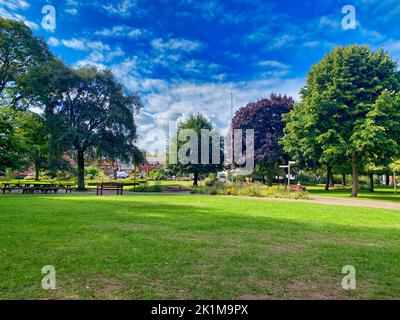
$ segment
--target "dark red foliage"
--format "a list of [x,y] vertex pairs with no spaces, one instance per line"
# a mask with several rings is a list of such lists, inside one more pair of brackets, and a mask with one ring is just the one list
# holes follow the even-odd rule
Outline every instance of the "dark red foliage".
[[283,136],[283,129],[285,125],[282,119],[282,114],[288,113],[293,107],[294,99],[283,95],[272,94],[269,98],[264,98],[254,103],[250,103],[244,107],[240,108],[235,114],[232,120],[232,129],[254,129],[255,139],[255,162],[261,165],[277,161],[283,154],[282,148],[279,143],[279,139]]

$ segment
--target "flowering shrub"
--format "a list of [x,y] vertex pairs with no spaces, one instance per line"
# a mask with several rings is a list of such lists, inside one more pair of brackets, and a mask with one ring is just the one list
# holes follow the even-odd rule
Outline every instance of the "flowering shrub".
[[284,187],[279,188],[275,186],[271,187],[258,183],[253,183],[229,182],[223,183],[219,181],[215,181],[215,183],[211,185],[212,184],[207,183],[205,187],[201,187],[195,188],[192,191],[193,194],[225,195],[238,196],[263,197],[288,198],[299,199],[304,198],[308,198],[307,194],[303,192],[290,192],[283,188]]

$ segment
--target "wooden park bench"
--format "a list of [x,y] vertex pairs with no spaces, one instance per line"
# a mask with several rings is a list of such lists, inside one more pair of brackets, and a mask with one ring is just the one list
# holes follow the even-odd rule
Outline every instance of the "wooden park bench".
[[307,192],[307,191],[306,187],[305,187],[301,185],[293,185],[290,187],[290,191],[297,192]]
[[122,196],[123,194],[123,188],[124,186],[122,184],[118,183],[106,182],[108,183],[102,183],[98,185],[97,186],[97,196],[101,196],[103,195],[103,191],[106,190],[117,191],[117,195],[121,194]]

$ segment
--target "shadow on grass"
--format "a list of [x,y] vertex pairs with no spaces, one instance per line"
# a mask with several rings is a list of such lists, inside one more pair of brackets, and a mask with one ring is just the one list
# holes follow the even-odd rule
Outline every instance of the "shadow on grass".
[[[354,215],[351,209],[299,203],[284,204],[263,202],[255,205],[251,200],[229,199],[206,199],[159,196],[155,197],[143,197],[128,196],[122,197],[88,198],[44,197],[7,198],[0,207],[0,242],[7,251],[1,251],[0,287],[3,297],[14,297],[34,283],[38,283],[42,274],[32,275],[44,265],[51,263],[59,267],[61,284],[66,292],[82,297],[86,297],[85,287],[93,287],[96,293],[102,290],[93,279],[100,276],[115,279],[124,284],[114,295],[123,297],[146,298],[211,298],[230,299],[247,294],[264,294],[268,288],[273,294],[289,292],[291,280],[310,285],[315,283],[322,288],[340,284],[342,266],[349,264],[354,265],[360,273],[360,282],[369,281],[367,296],[378,290],[385,297],[393,297],[400,293],[399,227],[376,227],[371,220],[371,228],[344,221],[343,214]],[[333,214],[337,212],[339,223],[332,220],[324,222],[323,207]],[[31,297],[44,295],[37,284],[29,293]],[[302,214],[321,216],[321,221],[300,219]],[[392,214],[394,225],[399,225],[400,215]],[[359,214],[378,211],[358,208]],[[365,219],[379,219],[378,214],[366,215]],[[266,215],[253,216],[254,210]],[[363,295],[365,291],[361,287],[357,294]],[[304,298],[308,295],[306,286],[304,290]],[[84,278],[84,286],[78,282]]]

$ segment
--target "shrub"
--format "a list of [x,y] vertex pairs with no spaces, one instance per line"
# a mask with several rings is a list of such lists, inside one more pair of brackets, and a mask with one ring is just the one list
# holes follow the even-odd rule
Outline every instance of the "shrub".
[[307,174],[304,171],[297,176],[297,181],[302,185],[309,185],[316,184],[318,182],[316,178],[314,176]]
[[216,182],[217,181],[216,178],[212,178],[211,177],[207,178],[203,181],[205,181],[205,185],[206,187],[210,187],[214,185]]
[[269,187],[259,183],[241,183],[237,182],[233,183],[223,183],[218,181],[214,185],[210,186],[201,187],[192,189],[191,193],[196,194],[223,195],[241,196],[260,197],[290,198],[297,199],[304,198],[308,197],[306,193],[302,192],[290,192],[285,189],[277,189],[277,187]]
[[158,181],[153,185],[149,185],[148,182],[139,186],[138,186],[131,190],[133,192],[163,192],[163,190],[159,181]]

